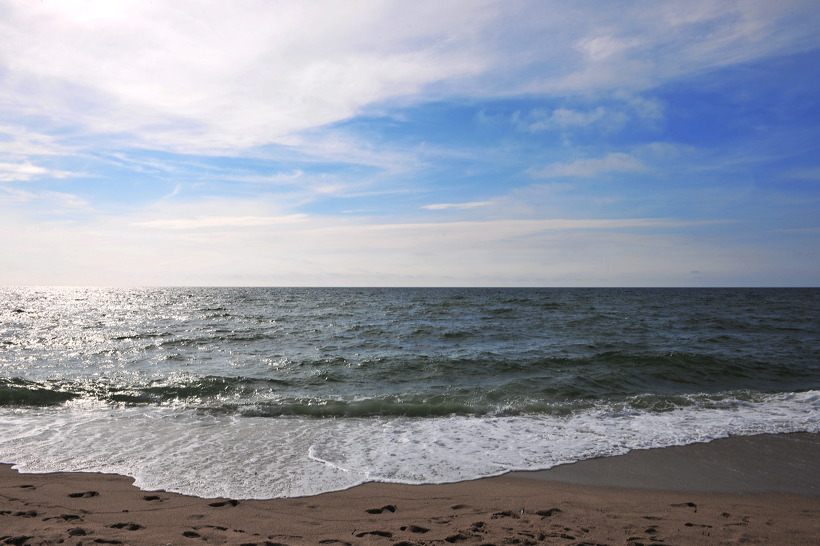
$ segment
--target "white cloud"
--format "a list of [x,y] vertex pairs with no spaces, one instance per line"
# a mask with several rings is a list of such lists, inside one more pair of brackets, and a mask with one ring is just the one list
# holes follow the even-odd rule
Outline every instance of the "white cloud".
[[50,204],[49,214],[58,214],[68,212],[91,212],[94,210],[90,203],[85,199],[76,195],[65,192],[45,191],[39,193],[38,198],[48,200]]
[[518,130],[531,133],[535,133],[552,130],[586,129],[593,127],[600,130],[609,131],[617,130],[624,126],[629,120],[629,116],[625,112],[600,106],[593,109],[585,110],[566,108],[560,108],[549,110],[541,108],[533,110],[524,115],[517,113],[513,115],[512,122]]
[[550,117],[550,121],[559,126],[571,126],[580,125],[585,126],[598,121],[608,113],[603,107],[599,107],[594,110],[586,112],[562,108],[554,110]]
[[532,175],[538,178],[574,177],[588,178],[611,172],[633,172],[646,169],[641,161],[631,155],[623,153],[611,153],[601,158],[580,159],[569,163],[554,163],[541,169],[532,171]]
[[75,174],[65,171],[53,170],[38,166],[27,162],[21,163],[14,163],[0,162],[0,182],[27,181],[36,178],[50,177],[55,178],[65,178],[71,176]]
[[620,38],[608,35],[586,37],[575,44],[575,48],[582,52],[592,61],[597,63],[609,59],[614,56],[622,53],[639,44],[638,39],[628,39]]
[[290,133],[353,116],[359,107],[389,97],[409,94],[434,81],[472,74],[485,68],[480,58],[467,55],[456,45],[471,38],[471,24],[479,24],[489,14],[482,3],[463,3],[430,18],[431,4],[408,10],[403,5],[372,2],[349,4],[306,2],[181,2],[169,3],[118,2],[106,7],[104,15],[85,17],[86,8],[51,2],[13,5],[0,32],[4,45],[0,58],[11,71],[6,93],[21,106],[60,117],[70,115],[94,131],[138,131],[149,134],[153,145],[188,145],[194,148],[241,148],[275,141]]
[[[123,1],[73,2],[65,1],[7,3],[0,26],[0,63],[5,75],[0,100],[6,107],[5,118],[32,115],[91,133],[117,134],[143,146],[202,152],[243,149],[275,142],[292,142],[296,133],[352,117],[369,106],[391,100],[422,101],[457,95],[507,95],[537,91],[637,89],[708,67],[816,47],[815,31],[820,15],[811,2],[643,2],[601,5],[589,10],[568,10],[563,2],[529,1],[504,2],[456,0],[449,2],[362,1],[357,3],[240,1],[227,3],[180,0],[172,3]],[[583,123],[580,111],[556,113],[555,123]],[[647,104],[648,116],[656,105]]]
[[0,163],[0,181],[25,181],[37,176],[46,174],[48,170],[44,168],[36,166],[26,163],[22,164]]
[[0,154],[8,158],[24,158],[35,155],[39,156],[48,155],[62,155],[70,152],[70,150],[56,143],[55,137],[47,134],[43,134],[31,131],[24,127],[18,126],[0,126]]
[[[585,127],[599,122],[608,115],[607,110],[601,106],[589,111],[583,111],[564,108],[559,108],[551,111],[544,109],[536,109],[523,116],[517,115],[513,117],[513,122],[519,130],[534,133],[552,129],[561,129],[571,127]],[[625,118],[622,114],[618,118]]]
[[433,204],[422,206],[421,209],[432,210],[461,209],[469,209],[491,205],[492,201],[482,201],[480,202],[452,203],[447,203]]
[[664,82],[717,67],[801,51],[808,51],[817,47],[816,28],[820,21],[820,12],[811,0],[795,0],[774,3],[763,0],[752,0],[741,2],[715,2],[708,0],[693,0],[684,2],[652,2],[612,3],[594,10],[578,12],[578,17],[564,22],[570,31],[556,31],[568,41],[559,45],[568,61],[560,65],[558,70],[548,70],[549,77],[531,82],[531,90],[545,92],[585,92],[618,89],[634,91],[656,86]]
[[[597,106],[586,108],[576,108],[562,107],[553,109],[537,108],[526,113],[515,112],[512,117],[512,123],[518,130],[531,133],[546,131],[566,131],[590,129],[601,131],[616,131],[631,123],[638,123],[652,125],[664,118],[664,105],[658,100],[622,90],[617,91],[595,98],[608,102],[607,106]],[[488,119],[485,115],[478,118],[480,122]]]
[[133,224],[137,226],[162,229],[182,230],[210,228],[239,227],[254,227],[301,222],[308,217],[303,214],[293,214],[288,216],[270,217],[246,216],[211,216],[189,219],[167,219],[138,222]]
[[70,193],[46,190],[28,191],[10,187],[0,186],[0,205],[11,205],[14,209],[23,204],[34,205],[31,210],[35,215],[44,214],[49,217],[57,217],[67,213],[88,213],[94,210],[88,201],[76,195]]
[[513,237],[523,237],[546,231],[559,230],[599,230],[658,227],[685,227],[717,223],[713,221],[680,221],[652,218],[628,218],[626,219],[551,219],[517,220],[405,223],[366,225],[332,228],[334,232],[354,231],[360,234],[368,232],[399,231],[420,235],[426,233],[438,234],[444,232],[452,236],[471,238],[485,238],[489,233],[493,233],[492,239],[501,239]]
[[664,105],[656,99],[643,97],[643,96],[628,93],[621,91],[617,91],[614,95],[625,102],[630,108],[633,113],[640,119],[648,121],[655,121],[663,118],[664,109]]

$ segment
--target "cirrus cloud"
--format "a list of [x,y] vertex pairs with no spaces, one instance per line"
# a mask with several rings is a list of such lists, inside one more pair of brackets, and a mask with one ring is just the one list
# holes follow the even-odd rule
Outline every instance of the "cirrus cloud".
[[579,177],[584,178],[589,178],[608,173],[641,171],[645,169],[644,164],[633,156],[623,153],[611,153],[601,158],[580,159],[567,163],[554,163],[537,170],[532,171],[532,175],[537,178]]
[[470,209],[480,207],[484,207],[492,204],[492,201],[481,201],[479,202],[453,203],[447,203],[431,204],[422,206],[421,209],[432,210],[462,209]]
[[239,227],[254,227],[303,222],[307,216],[303,214],[294,214],[285,216],[271,217],[249,216],[211,216],[188,219],[166,219],[137,222],[132,225],[151,228],[179,230],[211,228]]

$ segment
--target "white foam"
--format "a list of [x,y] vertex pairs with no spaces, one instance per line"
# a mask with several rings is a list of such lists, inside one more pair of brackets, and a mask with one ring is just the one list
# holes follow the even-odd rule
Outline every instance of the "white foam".
[[478,417],[330,419],[286,418],[241,418],[154,407],[128,408],[54,408],[31,414],[14,410],[0,411],[0,460],[14,463],[24,472],[75,471],[113,472],[133,476],[143,489],[163,489],[206,497],[261,498],[307,495],[347,488],[366,481],[385,481],[403,483],[444,483],[500,474],[508,471],[542,469],[587,458],[619,454],[631,450],[707,441],[730,435],[790,432],[820,432],[820,391],[768,395],[755,402],[728,402],[720,407],[691,406],[660,413],[621,410],[605,405],[567,416]]

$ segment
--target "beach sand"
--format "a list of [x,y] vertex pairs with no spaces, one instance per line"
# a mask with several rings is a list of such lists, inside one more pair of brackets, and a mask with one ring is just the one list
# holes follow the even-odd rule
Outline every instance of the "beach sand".
[[126,477],[88,473],[19,474],[7,465],[0,465],[0,544],[183,544],[391,544],[817,544],[820,540],[819,434],[794,434],[733,438],[698,445],[634,452],[624,456],[592,460],[535,473],[520,473],[454,484],[414,486],[370,483],[344,491],[303,498],[263,500],[205,499],[163,492],[140,491]]

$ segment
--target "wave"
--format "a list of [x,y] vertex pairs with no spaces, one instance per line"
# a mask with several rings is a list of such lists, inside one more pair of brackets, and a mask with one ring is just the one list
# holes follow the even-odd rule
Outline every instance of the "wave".
[[602,389],[593,378],[588,379],[586,391],[574,386],[548,385],[539,389],[537,393],[521,393],[516,385],[503,385],[491,388],[452,388],[443,392],[428,392],[412,394],[375,394],[368,396],[341,396],[293,395],[291,383],[285,380],[208,376],[200,378],[185,377],[172,381],[153,381],[141,386],[120,387],[100,382],[33,382],[17,378],[0,380],[0,407],[50,407],[90,402],[123,407],[152,406],[194,410],[202,413],[243,417],[281,418],[300,417],[317,419],[390,417],[433,418],[453,416],[474,417],[507,417],[533,415],[560,417],[604,407],[614,414],[636,412],[663,413],[685,408],[722,409],[732,410],[750,403],[761,403],[771,394],[749,389],[667,394],[648,392],[603,396],[593,396],[589,394],[591,388]]
[[0,406],[41,406],[45,407],[59,405],[76,398],[81,395],[74,392],[62,390],[61,386],[41,384],[18,378],[0,379]]
[[[148,405],[173,406],[227,414],[276,417],[288,416],[333,417],[485,415],[566,414],[604,401],[652,411],[705,403],[706,397],[746,399],[760,393],[799,392],[818,387],[818,370],[810,355],[795,354],[790,361],[774,362],[763,357],[730,356],[705,352],[618,350],[602,345],[565,349],[569,356],[556,356],[524,347],[519,351],[472,350],[465,354],[438,355],[428,348],[408,344],[399,355],[385,355],[379,347],[366,354],[349,353],[333,339],[318,347],[316,357],[292,359],[280,354],[270,358],[254,357],[247,368],[255,376],[223,375],[224,367],[211,374],[192,374],[210,354],[172,351],[163,355],[162,365],[169,361],[173,367],[161,369],[145,367],[138,371],[99,376],[100,368],[88,366],[56,380],[46,376],[0,378],[0,407],[45,407],[87,401],[116,405]],[[471,335],[466,331],[452,331],[453,343]],[[243,372],[244,360],[235,369]]]
[[18,378],[0,378],[0,406],[53,406],[81,399],[128,405],[161,405],[171,403],[187,402],[193,404],[215,400],[240,398],[244,396],[258,396],[260,392],[288,385],[286,381],[271,379],[262,380],[236,377],[207,376],[199,378],[167,379],[155,380],[143,385],[117,385],[108,381],[58,381],[36,382]]

